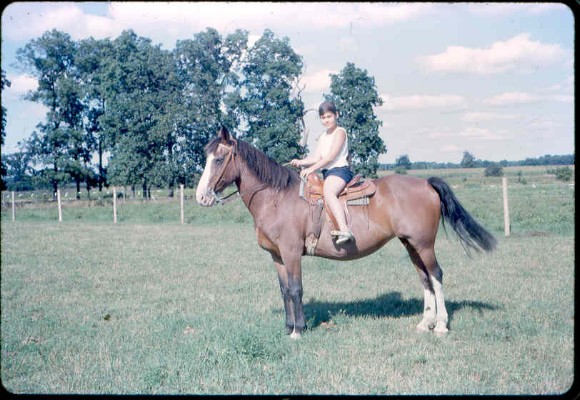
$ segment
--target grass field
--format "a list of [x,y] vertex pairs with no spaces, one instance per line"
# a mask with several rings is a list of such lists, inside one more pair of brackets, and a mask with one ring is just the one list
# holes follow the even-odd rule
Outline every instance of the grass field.
[[308,257],[303,258],[305,314],[310,328],[299,342],[284,336],[283,310],[276,274],[269,256],[257,246],[250,217],[239,202],[206,210],[188,203],[185,225],[179,224],[179,204],[164,201],[149,205],[127,204],[117,226],[100,215],[110,215],[107,207],[66,208],[67,215],[79,215],[58,225],[52,218],[39,218],[36,209],[20,210],[21,219],[13,222],[2,213],[1,327],[2,331],[2,385],[12,393],[63,394],[541,394],[565,393],[574,382],[574,191],[565,184],[539,182],[533,188],[529,182],[511,190],[513,236],[504,238],[501,212],[501,186],[454,183],[457,196],[470,211],[499,238],[498,251],[469,258],[452,234],[441,232],[435,249],[445,274],[444,280],[451,331],[446,338],[414,333],[422,311],[422,287],[402,245],[396,240],[374,254],[358,261],[340,262]]

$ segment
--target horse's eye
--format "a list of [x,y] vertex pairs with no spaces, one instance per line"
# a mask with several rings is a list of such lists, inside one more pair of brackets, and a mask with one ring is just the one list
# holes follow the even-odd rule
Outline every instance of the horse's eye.
[[222,156],[221,158],[219,158],[215,159],[215,163],[218,165],[221,165],[223,163],[224,159]]

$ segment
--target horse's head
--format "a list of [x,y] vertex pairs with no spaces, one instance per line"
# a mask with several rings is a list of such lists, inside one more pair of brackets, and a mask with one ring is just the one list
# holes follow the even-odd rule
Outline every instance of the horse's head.
[[213,206],[218,199],[217,195],[236,180],[239,174],[236,167],[234,160],[236,149],[236,141],[223,126],[219,131],[216,139],[210,141],[206,147],[206,164],[197,188],[196,195],[196,199],[199,204],[203,206]]

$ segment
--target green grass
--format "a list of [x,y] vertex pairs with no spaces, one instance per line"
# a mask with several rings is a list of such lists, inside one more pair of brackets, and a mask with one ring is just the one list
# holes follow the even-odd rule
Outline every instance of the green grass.
[[402,245],[394,241],[370,257],[347,263],[304,257],[305,312],[310,328],[301,341],[293,341],[283,334],[283,311],[276,274],[269,256],[257,246],[251,223],[209,225],[22,222],[2,222],[2,384],[13,393],[170,394],[531,394],[561,393],[568,390],[573,381],[574,237],[557,235],[501,237],[498,251],[469,259],[453,236],[438,238],[437,253],[443,268],[451,332],[445,339],[413,332],[422,311],[422,288]]

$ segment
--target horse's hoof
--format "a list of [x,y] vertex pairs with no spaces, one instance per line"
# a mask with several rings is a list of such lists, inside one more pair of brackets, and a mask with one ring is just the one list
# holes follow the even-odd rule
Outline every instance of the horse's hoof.
[[433,333],[436,335],[441,337],[447,335],[449,331],[447,327],[445,325],[441,326],[440,327],[439,324],[433,329]]
[[297,340],[301,338],[301,334],[295,331],[294,331],[290,334],[290,338],[294,340]]
[[425,321],[421,321],[416,327],[416,331],[419,333],[427,333],[431,331],[434,328],[435,324],[434,322],[430,323]]

